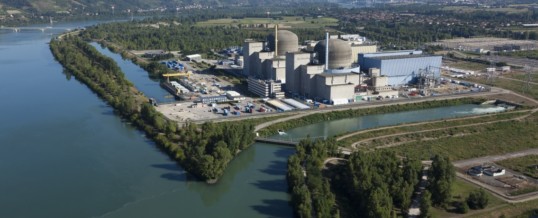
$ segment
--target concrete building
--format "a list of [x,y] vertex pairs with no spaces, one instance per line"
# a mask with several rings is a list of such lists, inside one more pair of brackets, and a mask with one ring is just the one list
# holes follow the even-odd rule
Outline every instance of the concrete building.
[[226,96],[229,100],[234,101],[240,101],[245,100],[245,97],[240,95],[238,92],[234,91],[227,91],[226,94]]
[[229,100],[226,95],[221,95],[217,96],[214,96],[200,97],[198,101],[204,104],[216,103],[225,102],[229,101]]
[[243,75],[248,76],[251,72],[255,72],[255,67],[252,63],[255,59],[254,54],[262,51],[264,47],[264,43],[251,40],[246,40],[243,44]]
[[187,55],[186,57],[188,61],[200,61],[202,60],[202,56],[199,54],[194,54],[190,55]]
[[351,47],[351,51],[353,64],[354,63],[359,63],[359,54],[366,54],[373,53],[377,53],[377,45],[353,45],[352,43]]
[[301,66],[311,63],[312,55],[311,53],[297,52],[290,52],[286,54],[286,71],[285,69],[286,81],[285,90],[290,93],[300,93],[300,86],[302,70],[301,71]]
[[371,68],[376,68],[380,69],[380,76],[384,76],[388,77],[388,85],[393,86],[400,86],[409,83],[423,72],[431,72],[435,78],[440,77],[440,72],[442,57],[440,56],[423,55],[421,51],[415,51],[409,52],[406,51],[402,52],[391,52],[383,53],[359,54],[360,65],[362,70],[368,70]]
[[355,73],[344,73],[340,74],[330,73],[323,73],[315,76],[316,81],[315,86],[315,96],[320,99],[325,100],[329,100],[332,104],[337,105],[342,104],[346,104],[354,99],[355,94],[354,90],[356,85],[358,85],[359,78],[359,74]]
[[265,80],[257,79],[253,77],[249,77],[248,82],[248,90],[253,93],[261,97],[266,97],[283,98],[284,96],[284,92],[282,92],[282,83],[278,81],[270,80]]

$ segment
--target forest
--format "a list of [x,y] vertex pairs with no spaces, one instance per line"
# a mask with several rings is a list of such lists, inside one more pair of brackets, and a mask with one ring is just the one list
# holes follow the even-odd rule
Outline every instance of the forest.
[[[291,203],[298,217],[369,217],[376,218],[387,217],[406,216],[422,176],[422,163],[417,159],[412,159],[398,156],[392,151],[383,150],[372,152],[353,152],[349,158],[341,159],[339,163],[333,166],[325,166],[324,161],[331,157],[338,157],[338,147],[334,137],[329,139],[312,141],[308,139],[301,141],[297,147],[297,153],[288,159],[288,172],[287,176],[291,198]],[[428,180],[426,184],[427,192],[421,201],[422,217],[431,217],[430,206],[445,207],[451,198],[451,187],[455,177],[454,169],[448,158],[436,155],[432,159],[432,165],[428,172]]]
[[[217,51],[232,46],[241,46],[245,39],[250,39],[265,40],[267,35],[273,31],[272,29],[243,29],[227,26],[221,26],[201,27],[196,25],[190,21],[179,19],[177,20],[152,20],[138,21],[126,23],[116,23],[102,24],[88,28],[83,34],[84,39],[100,40],[104,40],[120,44],[124,48],[130,50],[140,50],[163,49],[169,51],[179,51],[185,55],[196,53],[207,53],[213,51]],[[297,34],[300,40],[313,39],[318,39],[324,36],[324,29],[293,29],[292,31]],[[153,23],[160,23],[156,26],[149,26]]]
[[188,171],[197,177],[208,182],[216,182],[224,172],[228,163],[238,154],[254,142],[253,123],[246,122],[205,123],[200,126],[195,124],[188,124],[183,128],[178,128],[177,123],[167,120],[163,115],[156,111],[154,107],[148,103],[148,99],[129,82],[113,60],[101,54],[93,47],[83,40],[76,36],[67,36],[57,40],[53,39],[50,43],[50,48],[56,59],[63,65],[67,72],[86,85],[109,104],[117,113],[142,130],[159,145],[159,147]]

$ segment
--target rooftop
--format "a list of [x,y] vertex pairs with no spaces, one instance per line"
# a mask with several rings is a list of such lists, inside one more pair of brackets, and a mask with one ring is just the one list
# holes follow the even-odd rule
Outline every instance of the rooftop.
[[327,77],[342,76],[357,75],[359,74],[357,73],[322,73],[317,75],[320,75],[318,76]]
[[375,59],[380,60],[386,60],[403,59],[421,58],[426,57],[441,57],[443,56],[435,55],[396,55],[392,56],[388,56],[370,57],[364,57],[367,58]]

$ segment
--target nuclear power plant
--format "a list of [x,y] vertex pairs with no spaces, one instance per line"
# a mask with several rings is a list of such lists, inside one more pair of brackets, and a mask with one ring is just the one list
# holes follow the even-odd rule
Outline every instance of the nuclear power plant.
[[424,55],[419,51],[382,52],[378,53],[375,45],[363,44],[364,39],[357,35],[349,35],[331,36],[327,33],[325,39],[317,42],[307,41],[301,50],[298,36],[289,30],[279,30],[276,25],[274,32],[268,35],[265,41],[244,40],[243,49],[243,74],[248,78],[248,90],[262,97],[281,98],[287,96],[326,102],[337,105],[360,101],[373,97],[394,98],[398,96],[397,87],[410,82],[426,72],[434,70],[432,75],[438,77],[441,63],[441,56]]

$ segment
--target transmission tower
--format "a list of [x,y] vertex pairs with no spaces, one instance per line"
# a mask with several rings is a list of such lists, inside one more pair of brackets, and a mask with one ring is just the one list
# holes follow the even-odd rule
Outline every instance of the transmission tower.
[[526,74],[525,84],[523,88],[523,92],[529,92],[531,89],[532,76],[532,72],[531,68],[527,65],[525,65],[524,70]]
[[496,56],[493,56],[493,58],[488,59],[490,63],[490,67],[486,69],[487,76],[486,83],[486,84],[493,85],[491,84],[495,83],[496,77]]

